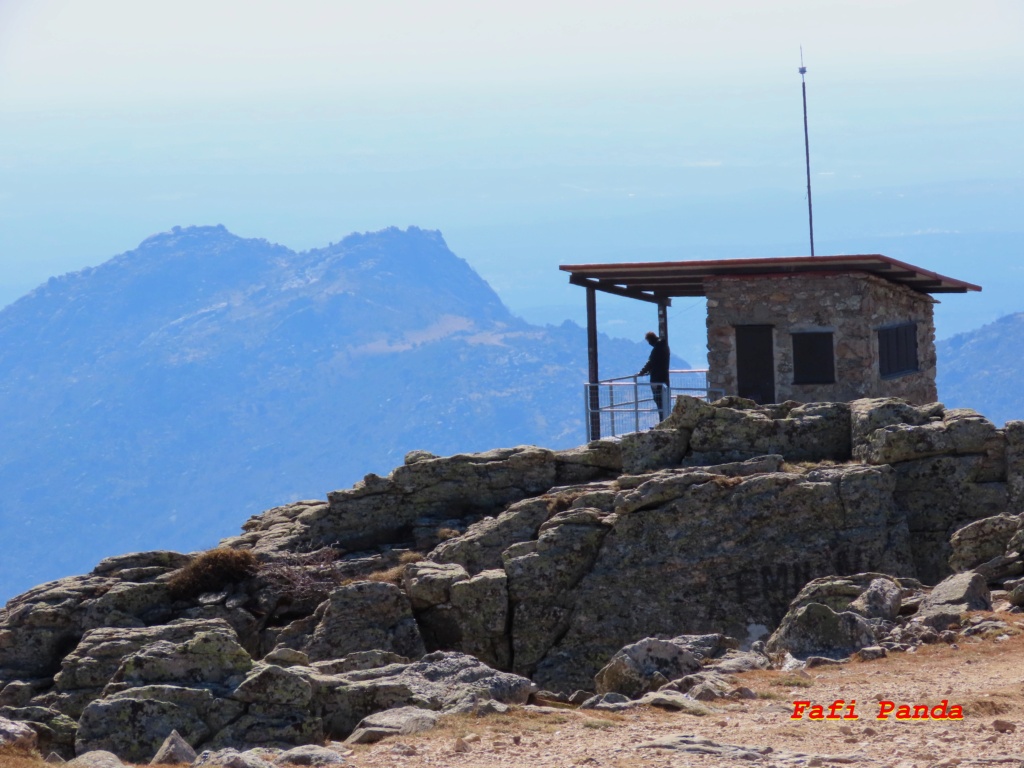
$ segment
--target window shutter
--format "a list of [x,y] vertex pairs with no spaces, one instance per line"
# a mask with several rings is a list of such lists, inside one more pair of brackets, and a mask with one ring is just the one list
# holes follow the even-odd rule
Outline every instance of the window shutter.
[[890,328],[878,330],[879,350],[879,372],[882,377],[895,376],[918,371],[918,356],[916,323],[908,323]]
[[794,371],[793,372],[793,384],[819,384],[835,382],[835,371],[833,349],[833,334],[829,332],[792,333]]

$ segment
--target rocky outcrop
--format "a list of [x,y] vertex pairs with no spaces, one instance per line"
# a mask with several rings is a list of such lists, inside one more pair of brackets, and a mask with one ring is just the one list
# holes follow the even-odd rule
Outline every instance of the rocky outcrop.
[[[530,446],[443,457],[415,451],[386,478],[370,474],[351,489],[330,493],[326,504],[305,504],[276,508],[271,515],[254,517],[243,526],[245,534],[230,541],[233,546],[251,546],[256,552],[286,550],[306,551],[326,546],[352,551],[403,540],[407,530],[415,526],[440,528],[452,520],[471,520],[500,512],[509,503],[542,493],[564,480],[586,480],[621,469],[621,460],[610,446],[600,445],[576,451],[558,453]],[[438,543],[436,539],[427,542],[431,547]]]
[[44,701],[77,720],[87,704],[98,697],[114,677],[125,658],[158,641],[177,643],[183,642],[202,632],[218,632],[234,639],[236,633],[226,621],[216,620],[180,620],[170,624],[138,628],[118,628],[106,627],[88,631],[73,650],[61,661],[61,671],[54,677],[54,692]]
[[790,605],[790,611],[813,603],[822,604],[837,612],[851,611],[868,619],[882,619],[892,621],[899,615],[904,594],[910,596],[924,587],[915,579],[893,577],[879,573],[868,572],[841,576],[832,575],[812,580],[801,589]]
[[310,713],[323,719],[325,733],[335,738],[343,738],[351,733],[361,720],[372,713],[403,706],[414,706],[437,712],[459,711],[493,701],[505,704],[524,704],[535,687],[527,678],[494,670],[465,654],[439,652],[426,655],[418,661],[408,664],[393,664],[373,669],[330,675],[298,668],[295,672],[304,676],[314,686]]
[[125,657],[101,697],[89,703],[81,713],[75,751],[106,750],[137,763],[150,760],[171,731],[176,730],[190,745],[206,741],[242,718],[246,711],[245,703],[231,696],[248,678],[254,662],[233,636],[222,632],[201,632],[181,643],[158,640]]
[[470,654],[497,668],[508,668],[511,664],[511,648],[508,636],[508,577],[504,569],[484,570],[471,578],[461,565],[426,562],[411,564],[406,570],[404,585],[417,616],[417,621],[427,644],[434,648],[448,648]]
[[202,633],[180,645],[159,640],[126,658],[102,697],[88,704],[80,719],[75,749],[79,753],[105,749],[133,762],[149,761],[157,752],[173,729],[191,747],[210,750],[243,750],[258,746],[285,748],[298,745],[320,743],[326,738],[345,738],[369,715],[398,707],[413,707],[437,712],[458,711],[485,703],[524,704],[534,687],[528,679],[493,670],[469,655],[433,653],[414,663],[396,664],[332,674],[322,668],[296,666],[286,667],[252,661],[241,647],[228,636],[217,633]]
[[0,747],[9,747],[16,750],[29,752],[37,748],[37,739],[35,731],[24,723],[0,717]]
[[876,637],[871,625],[861,616],[852,612],[837,612],[825,605],[817,603],[809,603],[798,608],[788,614],[767,642],[766,647],[770,653],[786,652],[798,658],[805,658],[809,656],[845,657],[862,648],[875,645]]
[[351,652],[372,649],[388,651],[411,657],[422,656],[425,650],[408,598],[397,586],[384,582],[360,581],[333,591],[327,601],[317,613],[322,615],[311,637],[301,648],[312,660],[341,658]]
[[998,515],[972,522],[954,532],[950,540],[952,553],[949,559],[949,567],[956,572],[961,572],[975,568],[995,559],[1007,555],[1012,556],[1018,552],[1011,544],[1012,540],[1024,521],[1022,516]]
[[435,726],[438,717],[436,713],[416,707],[406,706],[375,713],[363,718],[350,736],[346,740],[346,744],[358,744],[373,743],[394,735],[405,735],[431,729]]
[[876,428],[863,434],[862,441],[856,446],[856,458],[871,464],[889,464],[941,455],[979,455],[998,450],[998,433],[994,425],[982,416],[968,409],[957,409],[936,413],[933,406],[919,407],[908,406],[904,413],[909,416],[910,422],[891,423],[878,426],[878,416],[874,417]]
[[650,638],[626,646],[617,652],[595,677],[595,689],[598,694],[613,692],[637,699],[644,694],[658,689],[672,681],[697,671],[701,665],[699,660],[681,644]]
[[24,707],[0,707],[0,719],[7,719],[20,722],[32,729],[36,735],[36,747],[41,754],[46,755],[55,754],[68,761],[75,756],[74,746],[78,727],[75,720],[52,708],[36,706],[26,706]]
[[[843,656],[877,644],[889,651],[937,639],[967,610],[988,605],[991,589],[1006,606],[1024,604],[1024,521],[1024,429],[1014,422],[1001,431],[973,411],[916,406],[892,399],[762,406],[733,397],[712,404],[681,397],[669,419],[652,431],[560,452],[524,447],[445,457],[414,451],[389,477],[368,476],[351,489],[275,508],[251,520],[223,545],[254,564],[228,579],[182,581],[183,574],[205,556],[153,551],[104,560],[92,573],[41,586],[13,600],[0,615],[0,715],[29,723],[38,737],[82,751],[109,750],[134,761],[150,759],[173,729],[197,750],[245,749],[255,745],[295,746],[349,735],[368,715],[408,706],[432,711],[484,711],[523,700],[533,684],[561,694],[598,687],[603,696],[638,696],[672,682],[670,693],[711,698],[733,695],[729,675],[765,663],[766,656],[737,650],[699,669],[658,667],[656,647],[700,662],[724,652],[681,637],[736,637],[746,648],[765,638],[775,654]],[[955,569],[967,572],[928,591]],[[371,719],[366,729],[383,733],[388,728]],[[644,653],[626,652],[643,638]]]
[[[893,651],[908,651],[920,645],[941,642],[952,643],[978,634],[993,633],[1015,634],[1019,631],[1001,619],[968,614],[973,611],[1006,610],[1012,607],[1012,591],[1001,592],[1005,602],[994,607],[985,575],[977,570],[950,576],[935,587],[928,587],[914,579],[889,577],[873,573],[856,574],[848,577],[831,576],[811,581],[793,601],[788,612],[765,646],[777,663],[786,668],[802,659],[808,667],[854,656],[862,661],[878,659]],[[1016,586],[1018,580],[1008,579],[1002,584],[1008,591]]]
[[918,611],[917,619],[937,630],[946,629],[951,625],[958,626],[962,613],[973,610],[991,610],[990,592],[985,578],[979,573],[969,571],[949,577],[935,587],[922,602]]
[[167,621],[174,617],[174,608],[162,578],[188,562],[189,556],[168,552],[130,554],[101,561],[91,574],[43,584],[11,600],[7,605],[0,630],[0,680],[48,678],[56,673],[65,654],[74,647],[85,632],[98,627],[141,627]]
[[172,730],[150,762],[155,765],[190,763],[196,759],[197,755],[195,751],[191,746],[176,730]]
[[[562,618],[552,629],[562,636],[538,661],[535,669],[519,668],[545,688],[582,688],[612,653],[637,636],[656,634],[672,637],[685,632],[720,632],[754,640],[780,621],[793,595],[811,578],[834,571],[861,571],[866,567],[884,571],[909,573],[912,568],[905,527],[892,502],[892,474],[886,469],[852,466],[789,474],[717,475],[712,468],[678,470],[619,481],[623,488],[602,522],[608,526],[593,562],[577,583],[556,581],[551,570],[557,567],[565,573],[573,562],[565,551],[554,551],[550,566],[545,551],[530,552],[537,575],[520,586],[529,611]],[[535,633],[522,636],[514,619],[513,640],[517,647],[538,639]],[[517,611],[516,573],[510,569],[510,596]],[[576,549],[577,560],[590,556],[584,549]]]
[[888,399],[853,402],[853,456],[867,463],[892,465],[897,475],[896,502],[906,514],[914,545],[916,576],[933,584],[950,573],[948,562],[952,552],[949,541],[955,531],[971,521],[1008,511],[1007,435],[980,415],[968,409],[943,410],[939,404],[916,406]]
[[850,456],[850,407],[847,403],[784,404],[764,408],[738,398],[731,398],[726,401],[734,407],[713,408],[711,416],[697,420],[689,441],[689,447],[693,454],[687,462],[696,464],[738,460],[765,454],[781,454],[791,461],[847,460]]
[[124,768],[124,763],[122,763],[118,756],[110,752],[102,750],[96,750],[83,753],[68,762],[69,768]]

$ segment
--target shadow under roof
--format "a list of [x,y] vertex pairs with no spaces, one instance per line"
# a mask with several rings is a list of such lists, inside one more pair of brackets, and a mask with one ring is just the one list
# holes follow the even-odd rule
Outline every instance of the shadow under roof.
[[717,260],[560,265],[559,269],[570,273],[570,283],[618,295],[658,303],[670,303],[670,297],[700,297],[706,295],[704,281],[709,278],[744,278],[753,279],[787,275],[861,272],[872,274],[922,293],[962,293],[982,290],[979,286],[945,276],[877,254],[860,255],[816,256]]

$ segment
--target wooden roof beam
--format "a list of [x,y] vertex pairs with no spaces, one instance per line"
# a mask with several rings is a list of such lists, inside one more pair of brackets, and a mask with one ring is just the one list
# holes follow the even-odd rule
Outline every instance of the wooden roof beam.
[[583,287],[591,288],[615,295],[664,305],[671,306],[671,299],[666,296],[660,296],[634,289],[619,286],[612,282],[589,279],[573,273],[570,277],[570,283]]

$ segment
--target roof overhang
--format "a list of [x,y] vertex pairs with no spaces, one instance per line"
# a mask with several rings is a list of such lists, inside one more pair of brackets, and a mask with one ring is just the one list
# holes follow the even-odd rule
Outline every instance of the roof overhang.
[[945,276],[877,254],[863,255],[818,256],[691,261],[560,265],[560,270],[570,273],[571,283],[617,295],[657,303],[671,304],[671,297],[705,297],[705,281],[710,278],[737,278],[756,279],[783,276],[820,274],[869,273],[925,294],[979,292],[982,287]]

